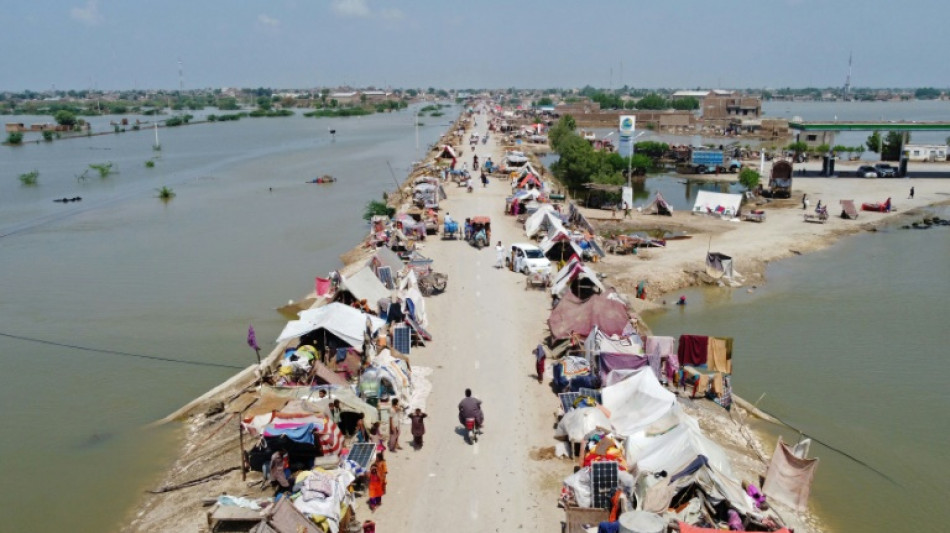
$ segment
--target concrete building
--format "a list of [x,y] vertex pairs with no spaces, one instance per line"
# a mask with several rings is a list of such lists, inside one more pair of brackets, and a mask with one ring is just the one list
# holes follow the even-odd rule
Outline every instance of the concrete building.
[[903,155],[910,161],[927,162],[946,161],[948,158],[948,147],[945,145],[922,145],[908,144],[903,147]]

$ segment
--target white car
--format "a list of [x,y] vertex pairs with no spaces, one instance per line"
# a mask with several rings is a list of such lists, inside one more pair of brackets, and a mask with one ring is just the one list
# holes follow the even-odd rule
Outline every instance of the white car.
[[552,274],[552,266],[550,260],[546,258],[542,250],[537,245],[526,243],[519,243],[511,245],[509,256],[506,260],[512,270],[525,274]]

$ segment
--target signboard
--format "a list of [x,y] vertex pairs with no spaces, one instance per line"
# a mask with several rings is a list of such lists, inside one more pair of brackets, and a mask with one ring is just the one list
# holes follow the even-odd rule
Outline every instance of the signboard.
[[635,130],[636,117],[632,115],[620,115],[619,130],[620,136],[628,136],[633,134]]

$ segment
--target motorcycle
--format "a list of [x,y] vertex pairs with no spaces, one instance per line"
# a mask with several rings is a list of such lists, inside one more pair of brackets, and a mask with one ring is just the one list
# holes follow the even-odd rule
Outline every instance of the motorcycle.
[[470,444],[477,443],[478,439],[478,435],[480,432],[480,428],[475,418],[466,418],[465,420],[466,438]]

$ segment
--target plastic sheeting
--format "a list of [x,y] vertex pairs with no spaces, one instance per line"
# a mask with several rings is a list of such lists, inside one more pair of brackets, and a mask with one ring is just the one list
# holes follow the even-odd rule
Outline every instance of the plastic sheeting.
[[563,225],[553,205],[549,204],[540,204],[536,211],[525,220],[524,227],[526,235],[532,238],[545,228],[563,228]]
[[602,294],[592,296],[586,300],[582,300],[571,293],[566,293],[561,301],[551,313],[548,320],[548,325],[552,335],[556,339],[566,339],[574,332],[583,337],[589,337],[596,328],[607,336],[624,334],[629,324],[629,315],[625,304]]
[[276,341],[278,343],[299,337],[314,330],[322,328],[326,329],[358,350],[362,349],[364,330],[369,319],[373,333],[386,323],[377,317],[367,314],[348,306],[335,302],[324,306],[303,311],[299,314],[300,320],[289,321]]
[[595,293],[603,293],[605,288],[598,278],[596,272],[592,269],[583,265],[579,259],[572,259],[555,275],[553,285],[551,289],[551,295],[558,297],[562,297],[570,288],[575,279],[581,279],[585,280],[593,286]]
[[733,217],[738,215],[742,200],[742,195],[738,194],[721,193],[703,190],[699,190],[693,208],[693,213],[710,214],[716,214]]
[[572,409],[565,414],[558,423],[555,433],[555,437],[566,437],[573,442],[582,442],[590,433],[599,429],[610,432],[612,426],[608,417],[600,407],[585,407]]
[[796,510],[802,511],[806,509],[812,482],[819,460],[800,458],[794,455],[792,450],[779,438],[766,475],[763,491],[768,497],[785,504]]
[[629,464],[636,464],[641,472],[659,472],[665,470],[671,475],[683,468],[699,455],[703,455],[707,458],[709,466],[726,476],[732,476],[731,464],[728,457],[722,448],[703,435],[696,420],[682,412],[677,406],[670,414],[656,421],[653,425],[628,436],[625,445],[626,458]]
[[631,435],[646,428],[669,412],[676,404],[676,396],[662,386],[650,368],[643,368],[633,373],[622,381],[602,389],[602,405],[612,413],[610,419],[616,431],[622,435]]

